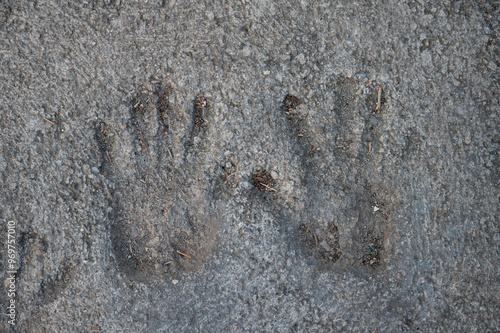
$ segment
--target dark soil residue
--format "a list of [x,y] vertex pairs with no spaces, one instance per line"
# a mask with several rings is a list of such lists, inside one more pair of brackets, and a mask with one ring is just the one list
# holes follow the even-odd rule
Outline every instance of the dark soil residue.
[[299,98],[292,95],[288,94],[285,98],[283,102],[283,109],[287,115],[289,120],[292,124],[296,124],[302,121],[303,119],[303,115],[295,109],[302,103],[300,99]]
[[162,128],[161,133],[168,134],[171,123],[170,116],[171,111],[172,112],[173,108],[170,102],[170,96],[173,91],[172,87],[168,86],[168,87],[160,89],[158,93],[158,97],[159,99],[158,103],[159,119],[159,123]]
[[364,252],[362,260],[363,265],[368,265],[375,269],[380,265],[381,261],[381,252],[383,249],[381,238],[377,236],[368,237],[364,238],[364,242],[366,245],[364,249]]
[[254,172],[252,179],[252,184],[257,188],[262,191],[267,192],[277,192],[274,188],[275,184],[275,180],[274,179],[268,171],[264,169],[260,169]]
[[144,115],[145,115],[149,108],[148,107],[148,103],[150,102],[147,97],[143,95],[139,95],[133,102],[133,108],[136,114],[138,114],[141,116],[141,120]]
[[208,122],[207,121],[207,111],[210,106],[209,107],[209,102],[207,98],[202,94],[201,94],[196,97],[194,108],[194,121],[195,131],[199,131],[207,127]]
[[112,163],[112,155],[113,147],[116,141],[115,137],[114,132],[110,125],[106,124],[104,121],[100,121],[96,127],[96,132],[95,137],[97,140],[99,145],[99,149],[101,154],[101,160],[102,162],[100,168],[100,172],[105,172],[107,167],[109,167]]
[[340,245],[340,240],[337,226],[332,223],[330,223],[326,231],[316,230],[309,224],[304,223],[299,226],[298,235],[308,250],[312,252],[314,256],[328,261],[335,262],[341,257]]

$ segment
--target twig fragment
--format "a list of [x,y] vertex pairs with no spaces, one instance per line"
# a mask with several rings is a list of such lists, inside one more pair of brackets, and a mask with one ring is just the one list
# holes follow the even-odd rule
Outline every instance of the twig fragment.
[[235,173],[237,172],[233,172],[233,173],[227,175],[226,178],[229,178],[237,174]]
[[274,192],[277,192],[277,190],[271,187],[270,187],[263,183],[261,183],[259,184]]
[[52,125],[55,125],[55,123],[51,121],[44,117],[43,118],[44,120]]
[[140,135],[142,140],[142,146],[145,147],[146,147],[146,145],[142,132],[143,131],[139,128]]
[[382,91],[382,87],[379,87],[378,92],[377,102],[375,110],[376,113],[380,113],[381,105],[381,99]]
[[189,259],[191,259],[191,256],[187,254],[181,252],[177,250],[176,252],[181,255],[188,258]]

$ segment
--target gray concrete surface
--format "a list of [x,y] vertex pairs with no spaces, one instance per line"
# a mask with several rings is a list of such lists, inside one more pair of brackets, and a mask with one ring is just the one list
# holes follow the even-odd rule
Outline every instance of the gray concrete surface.
[[[3,222],[0,266],[3,278],[1,332],[499,332],[499,299],[498,153],[499,149],[499,3],[495,1],[219,1],[111,1],[2,1],[0,8],[0,134],[0,218]],[[7,224],[16,221],[16,326],[8,324]]]

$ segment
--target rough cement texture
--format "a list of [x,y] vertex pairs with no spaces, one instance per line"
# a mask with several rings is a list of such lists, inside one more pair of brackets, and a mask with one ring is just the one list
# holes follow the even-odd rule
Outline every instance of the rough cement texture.
[[2,314],[1,332],[439,332],[500,332],[498,191],[499,175],[499,3],[495,1],[346,1],[126,1],[9,1],[0,3],[0,134],[0,218],[3,224],[0,264],[4,285],[0,300],[3,308],[7,307],[7,221],[15,220],[18,258],[16,282],[17,325],[11,326]]

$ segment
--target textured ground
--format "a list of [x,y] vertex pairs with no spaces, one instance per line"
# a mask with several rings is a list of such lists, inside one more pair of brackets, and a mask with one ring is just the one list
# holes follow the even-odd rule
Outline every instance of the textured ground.
[[495,332],[500,331],[498,194],[499,108],[499,3],[494,1],[250,1],[111,1],[3,1],[0,5],[0,134],[0,217],[4,224],[0,265],[4,284],[0,301],[7,306],[7,221],[15,220],[19,260],[16,279],[17,324],[12,327],[3,314],[0,325],[1,332],[221,332],[266,331],[279,332],[447,332]]

